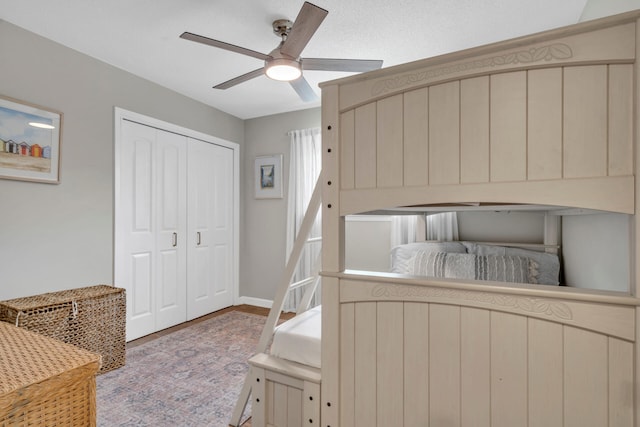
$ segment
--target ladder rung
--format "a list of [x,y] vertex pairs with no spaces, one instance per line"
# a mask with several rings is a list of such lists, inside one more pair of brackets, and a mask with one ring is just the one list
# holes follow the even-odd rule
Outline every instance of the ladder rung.
[[315,280],[315,276],[312,276],[291,284],[290,283],[289,290],[292,290],[306,285],[311,283]]

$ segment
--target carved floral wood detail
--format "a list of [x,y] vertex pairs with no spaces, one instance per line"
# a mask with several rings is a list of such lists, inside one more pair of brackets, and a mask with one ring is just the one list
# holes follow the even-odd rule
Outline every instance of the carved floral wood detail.
[[415,73],[410,73],[387,79],[378,82],[373,86],[372,95],[375,96],[401,88],[418,82],[430,80],[439,77],[471,70],[515,64],[529,64],[542,61],[563,60],[572,58],[573,54],[571,47],[566,44],[560,43],[555,43],[550,45],[513,52],[507,54],[469,61],[433,69],[426,70]]
[[393,285],[377,285],[372,289],[371,294],[374,298],[417,298],[421,299],[434,298],[448,298],[492,305],[519,311],[526,313],[541,315],[542,314],[562,320],[573,320],[573,314],[569,306],[563,303],[547,299],[504,295],[482,292],[478,292],[441,288],[433,288],[413,287]]

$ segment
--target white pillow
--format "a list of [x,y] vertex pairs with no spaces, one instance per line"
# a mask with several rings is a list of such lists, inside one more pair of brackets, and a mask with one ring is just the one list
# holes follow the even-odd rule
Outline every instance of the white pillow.
[[397,246],[391,249],[391,272],[402,274],[410,274],[407,267],[407,262],[414,256],[417,251],[434,252],[443,252],[464,253],[468,252],[466,248],[461,242],[455,241],[449,241],[447,242],[418,242],[405,244]]
[[538,284],[559,285],[559,279],[560,263],[557,255],[548,253],[529,250],[525,249],[502,246],[487,245],[465,242],[464,244],[469,252],[478,255],[498,255],[521,256],[529,258],[537,263],[539,272],[538,277]]
[[537,283],[538,271],[536,262],[526,257],[503,255],[483,255],[418,251],[408,263],[410,274],[422,276],[494,281],[522,283]]

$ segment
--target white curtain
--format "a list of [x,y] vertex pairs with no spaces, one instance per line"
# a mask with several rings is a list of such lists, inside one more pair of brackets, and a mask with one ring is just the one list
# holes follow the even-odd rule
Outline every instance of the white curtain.
[[392,216],[391,231],[391,248],[403,244],[412,243],[416,241],[417,215],[396,215]]
[[426,216],[426,236],[427,240],[450,241],[457,240],[459,239],[458,232],[457,212],[447,212],[445,213],[441,213],[429,215]]
[[[297,234],[305,214],[321,169],[321,132],[319,127],[311,129],[295,130],[289,132],[290,140],[290,153],[288,191],[287,227],[286,232],[286,259],[288,260]],[[306,244],[294,276],[293,283],[306,278],[311,274],[313,266],[321,251],[321,241]],[[290,292],[284,308],[287,311],[295,311],[298,303],[304,294],[305,288],[300,288]],[[321,238],[321,215],[318,213],[309,238]],[[315,292],[317,296],[315,303],[319,303],[319,292]]]

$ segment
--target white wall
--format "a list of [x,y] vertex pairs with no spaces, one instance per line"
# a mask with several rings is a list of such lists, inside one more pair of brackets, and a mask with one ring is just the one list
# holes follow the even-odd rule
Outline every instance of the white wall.
[[586,4],[579,21],[585,21],[616,14],[638,9],[640,9],[640,0],[589,0]]
[[[290,138],[287,134],[290,130],[320,127],[321,118],[319,108],[304,110],[252,119],[245,121],[245,145],[241,147],[244,171],[241,191],[244,207],[241,211],[241,218],[240,273],[240,296],[253,298],[244,300],[248,303],[260,304],[260,300],[269,301],[273,299],[277,287],[281,280],[285,263],[285,229],[286,225]],[[283,154],[283,189],[284,197],[280,199],[254,199],[254,161],[257,156]]]
[[345,220],[345,268],[348,269],[370,271],[389,271],[391,267],[390,262],[391,236],[391,228],[392,222],[390,216],[348,216]]
[[564,216],[562,222],[564,271],[565,281],[569,286],[583,288],[629,292],[630,288],[630,215],[612,214],[595,214]]
[[0,74],[0,94],[62,111],[64,115],[61,150],[61,183],[56,185],[0,179],[0,300],[113,281],[113,233],[114,163],[113,154],[114,106],[126,109],[238,143],[244,142],[244,121],[84,55],[0,20],[0,56],[2,63]]

